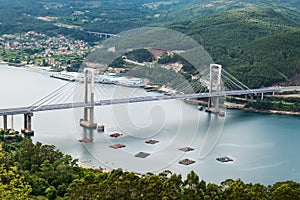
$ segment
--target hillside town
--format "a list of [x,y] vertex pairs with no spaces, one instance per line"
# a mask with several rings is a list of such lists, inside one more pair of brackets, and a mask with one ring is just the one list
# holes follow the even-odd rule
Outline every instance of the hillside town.
[[86,55],[90,52],[91,48],[85,41],[79,40],[70,39],[62,35],[54,36],[50,36],[32,31],[18,34],[5,34],[0,37],[0,58],[3,62],[7,62],[14,65],[19,66],[31,65],[50,68],[54,70],[60,71],[67,68],[75,68],[79,66],[83,60]]

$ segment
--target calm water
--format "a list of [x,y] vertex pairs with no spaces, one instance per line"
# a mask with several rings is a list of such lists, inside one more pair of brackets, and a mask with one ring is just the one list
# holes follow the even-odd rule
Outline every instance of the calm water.
[[[298,143],[300,139],[300,118],[291,116],[259,114],[233,110],[226,110],[226,118],[220,118],[197,110],[195,106],[187,104],[181,101],[173,100],[169,101],[129,104],[101,107],[96,108],[96,121],[105,125],[106,131],[102,133],[86,131],[79,126],[79,121],[82,116],[82,109],[76,109],[35,113],[33,119],[33,128],[35,132],[34,141],[56,145],[62,152],[70,154],[75,158],[79,158],[80,164],[100,166],[108,169],[121,167],[125,170],[131,170],[141,172],[159,172],[166,169],[185,175],[191,170],[198,172],[199,176],[207,181],[218,183],[228,178],[240,178],[247,182],[261,182],[265,184],[271,184],[277,181],[291,180],[300,181],[300,161],[298,157],[300,150]],[[0,65],[1,94],[0,99],[1,108],[29,105],[65,83],[65,81],[49,78],[49,72],[33,69],[18,68]],[[116,97],[140,95],[150,95],[142,89],[131,88],[109,85],[98,87],[102,94],[98,98]],[[222,163],[215,161],[216,157],[229,156],[235,160],[231,163]],[[22,116],[14,116],[14,129],[19,130],[22,126]],[[177,162],[186,157],[197,162],[188,166],[181,165]],[[69,90],[73,93],[71,98],[78,100],[80,96],[80,85],[73,90]],[[122,149],[113,149],[108,146],[116,143],[121,143],[127,146]],[[185,153],[177,149],[188,146],[193,147],[195,151]],[[79,138],[90,137],[95,140],[91,143],[80,143]],[[138,152],[151,153],[148,157],[144,159],[135,157]],[[124,133],[121,138],[112,138],[108,135],[115,132]],[[152,145],[144,143],[149,139],[157,139],[159,143]],[[0,123],[2,127],[2,118]]]

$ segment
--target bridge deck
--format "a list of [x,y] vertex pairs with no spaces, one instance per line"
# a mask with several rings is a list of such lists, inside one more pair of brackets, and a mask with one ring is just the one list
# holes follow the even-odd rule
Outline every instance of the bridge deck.
[[[52,110],[58,110],[76,108],[84,107],[101,106],[117,104],[131,103],[146,102],[153,101],[170,100],[177,99],[198,98],[217,97],[237,95],[255,94],[260,93],[268,93],[279,92],[288,90],[288,88],[276,87],[272,88],[267,88],[247,90],[223,91],[212,93],[208,93],[186,94],[164,95],[148,96],[134,97],[128,98],[112,99],[95,101],[93,105],[82,102],[64,103],[60,104],[44,105],[38,106],[18,107],[12,108],[0,109],[0,116],[7,115],[14,115],[27,113],[32,112],[36,112]],[[296,88],[292,88],[291,90]]]
[[108,36],[115,37],[119,35],[109,33],[99,32],[87,31],[88,34],[98,35],[103,36],[101,35],[106,36]]

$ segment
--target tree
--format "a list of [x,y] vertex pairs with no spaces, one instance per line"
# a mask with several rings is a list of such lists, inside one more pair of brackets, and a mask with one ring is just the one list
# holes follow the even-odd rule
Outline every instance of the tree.
[[266,187],[258,183],[257,183],[253,185],[251,184],[247,184],[248,192],[249,197],[254,200],[254,199],[267,200],[269,199],[269,195],[268,191]]
[[229,200],[230,199],[246,199],[247,197],[247,190],[246,186],[243,181],[242,182],[239,178],[238,180],[232,182],[224,191],[224,197]]
[[28,174],[26,179],[31,186],[32,188],[32,194],[35,195],[45,195],[45,192],[48,187],[49,187],[49,183],[43,178],[41,178],[34,174],[35,175],[32,175]]
[[54,200],[57,196],[57,191],[55,187],[51,186],[47,188],[45,192],[46,193],[46,197],[50,200]]
[[162,186],[163,186],[162,191],[162,199],[180,199],[181,197],[182,178],[181,175],[172,174],[169,178],[165,180]]
[[138,181],[138,187],[139,187],[141,191],[141,195],[140,196],[146,199],[156,199],[154,198],[160,199],[162,198],[163,184],[165,178],[161,177],[163,176],[151,174],[141,178]]
[[183,191],[184,197],[188,198],[189,199],[203,199],[204,197],[204,193],[206,188],[206,184],[204,182],[204,187],[203,189],[203,184],[202,182],[200,183],[198,175],[193,171],[192,171],[187,175],[187,179],[183,182]]
[[276,183],[274,184],[271,190],[271,199],[274,200],[279,200],[283,199],[288,200],[299,200],[300,198],[300,184],[292,181],[285,181],[287,182],[282,182]]
[[0,167],[0,199],[5,200],[17,199],[24,200],[22,199],[27,199],[30,192],[31,192],[31,188],[29,184],[24,180],[24,176],[22,176],[17,173],[17,169],[16,167],[12,167],[8,169],[5,168],[3,164],[1,164]]
[[68,200],[79,199],[88,199],[87,195],[91,194],[90,193],[90,191],[86,189],[88,185],[89,184],[86,184],[84,180],[80,179],[76,179],[68,186],[67,191],[65,194],[64,198]]
[[218,185],[213,183],[209,183],[206,188],[204,199],[207,200],[213,199],[215,200],[219,200],[224,199],[222,195],[223,195],[223,192],[220,185],[219,187]]

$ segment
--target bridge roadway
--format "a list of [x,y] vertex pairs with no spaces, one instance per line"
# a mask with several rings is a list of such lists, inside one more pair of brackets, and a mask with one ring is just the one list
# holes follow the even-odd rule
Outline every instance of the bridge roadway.
[[147,96],[138,97],[122,98],[117,99],[99,100],[94,102],[94,104],[89,104],[82,102],[65,103],[35,106],[21,107],[12,108],[0,109],[0,116],[9,115],[15,115],[33,112],[36,112],[52,110],[58,110],[84,107],[101,106],[117,104],[132,103],[144,102],[155,101],[167,100],[180,99],[197,98],[218,97],[227,96],[242,95],[251,94],[264,93],[268,93],[279,92],[289,90],[299,89],[299,87],[296,88],[292,87],[287,88],[277,87],[272,88],[266,88],[246,90],[223,91],[211,93],[206,93],[184,94],[165,95]]
[[88,34],[96,35],[102,37],[102,36],[107,37],[116,37],[119,35],[115,34],[107,33],[99,32],[87,31]]

